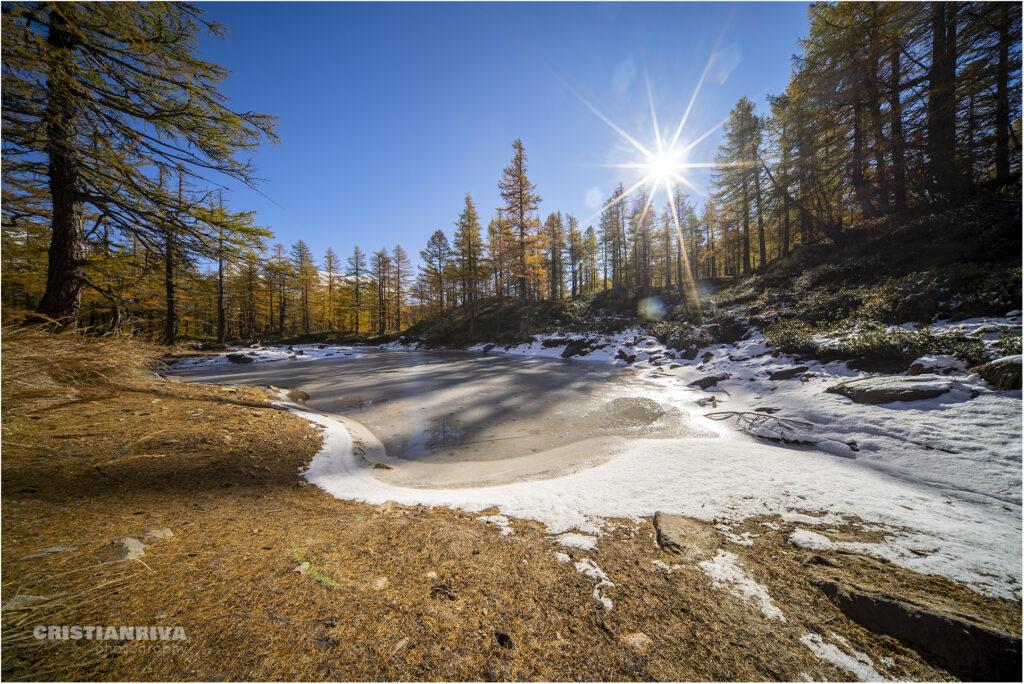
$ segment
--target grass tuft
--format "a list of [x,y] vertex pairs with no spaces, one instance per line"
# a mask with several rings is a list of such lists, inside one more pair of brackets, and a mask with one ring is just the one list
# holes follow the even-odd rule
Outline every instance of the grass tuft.
[[8,326],[3,328],[0,343],[2,354],[0,371],[4,415],[37,409],[49,404],[72,399],[83,389],[94,389],[112,385],[138,375],[141,370],[159,365],[158,359],[164,350],[127,337],[94,337],[75,331],[53,333],[40,326]]

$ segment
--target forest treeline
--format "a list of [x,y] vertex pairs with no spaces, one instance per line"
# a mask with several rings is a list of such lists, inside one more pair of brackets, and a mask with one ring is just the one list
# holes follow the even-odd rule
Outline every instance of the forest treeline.
[[61,323],[144,334],[171,342],[181,338],[248,339],[318,332],[379,333],[401,330],[417,320],[462,306],[470,316],[483,298],[564,299],[608,289],[627,296],[685,297],[690,279],[743,276],[789,254],[802,243],[845,243],[853,226],[952,203],[983,182],[1019,182],[1021,158],[1021,7],[1019,3],[879,3],[812,4],[809,34],[799,45],[786,91],[769,97],[765,111],[743,97],[728,116],[710,191],[699,212],[680,187],[666,207],[649,202],[653,187],[640,187],[627,195],[621,183],[587,226],[571,213],[541,211],[542,198],[529,179],[525,146],[516,139],[509,164],[497,179],[502,205],[484,220],[468,194],[448,230],[437,229],[425,240],[416,268],[402,245],[315,254],[304,243],[268,245],[270,230],[256,225],[251,212],[228,210],[208,179],[219,174],[253,184],[252,168],[235,157],[275,138],[272,116],[232,112],[217,88],[225,72],[195,56],[195,37],[202,32],[222,32],[195,7],[177,3],[117,4],[9,3],[3,9],[3,304],[6,311],[35,311]]

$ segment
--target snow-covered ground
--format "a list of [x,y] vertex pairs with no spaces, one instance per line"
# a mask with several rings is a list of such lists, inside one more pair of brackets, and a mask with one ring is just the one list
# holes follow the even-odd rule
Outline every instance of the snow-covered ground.
[[238,363],[229,359],[229,355],[241,355],[250,358],[252,363],[288,360],[292,361],[315,360],[329,358],[342,359],[361,358],[366,356],[350,346],[319,344],[301,344],[301,345],[254,347],[231,347],[222,353],[187,357],[180,360],[173,366],[177,370],[181,370],[199,367],[209,367],[231,365],[249,365],[245,362]]
[[[885,532],[879,543],[835,542],[836,546],[871,553],[918,572],[943,574],[991,595],[1019,598],[1021,585],[1021,391],[996,391],[954,362],[932,381],[950,390],[930,400],[861,405],[844,396],[824,392],[831,385],[863,375],[840,363],[799,362],[786,356],[774,356],[756,330],[746,341],[707,348],[695,360],[686,360],[636,329],[612,336],[593,336],[588,361],[629,365],[646,381],[650,398],[688,412],[695,423],[717,432],[719,439],[623,439],[604,463],[555,478],[475,488],[423,489],[383,482],[367,464],[354,457],[346,429],[331,416],[305,414],[326,428],[324,445],[305,473],[306,478],[336,496],[376,503],[426,504],[478,511],[497,506],[501,514],[540,521],[564,543],[566,531],[601,536],[609,518],[639,519],[660,510],[723,523],[723,543],[756,544],[754,537],[730,534],[728,525],[755,515],[778,514],[791,523],[825,526],[812,533],[801,529],[798,541],[830,544],[827,527],[854,518]],[[543,341],[582,337],[578,334],[551,334],[517,347],[487,349],[487,353],[560,357],[565,345]],[[1020,326],[1019,313],[1005,319],[949,324],[976,327],[989,336],[992,328]],[[721,379],[703,391],[691,383],[711,375]],[[772,380],[772,373],[808,367],[789,378]]]

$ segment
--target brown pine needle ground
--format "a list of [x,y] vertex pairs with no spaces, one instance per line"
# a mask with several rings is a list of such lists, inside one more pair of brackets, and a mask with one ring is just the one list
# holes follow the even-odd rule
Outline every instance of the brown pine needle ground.
[[[298,472],[318,449],[321,438],[306,420],[271,406],[263,389],[189,385],[101,370],[93,381],[62,389],[61,380],[52,380],[53,395],[8,395],[11,357],[5,333],[4,366],[2,573],[4,603],[19,594],[44,598],[3,614],[3,678],[13,680],[726,680],[847,680],[851,674],[817,658],[799,641],[804,634],[840,635],[890,678],[950,679],[891,638],[874,634],[849,621],[807,580],[812,576],[832,577],[977,614],[1019,634],[1020,603],[986,598],[939,577],[921,576],[864,556],[824,551],[842,567],[802,566],[786,540],[793,527],[777,518],[750,520],[734,531],[759,533],[752,548],[722,542],[752,577],[765,585],[787,621],[767,620],[756,608],[721,589],[691,563],[667,573],[652,562],[680,563],[654,545],[652,523],[623,521],[591,553],[557,546],[538,524],[514,519],[515,534],[502,536],[497,528],[461,511],[339,501],[312,486],[301,486]],[[186,642],[39,641],[31,633],[36,625],[159,625],[184,627]],[[555,559],[555,551],[593,560],[616,586],[603,590],[615,606],[608,612],[593,597],[595,581]],[[165,527],[174,537],[153,541],[140,560],[113,561],[111,541]],[[28,561],[22,557],[61,544],[77,550]],[[848,539],[869,540],[875,533],[853,524],[845,532]],[[641,631],[651,639],[649,647],[635,647],[623,638]],[[307,561],[307,573],[293,571]]]

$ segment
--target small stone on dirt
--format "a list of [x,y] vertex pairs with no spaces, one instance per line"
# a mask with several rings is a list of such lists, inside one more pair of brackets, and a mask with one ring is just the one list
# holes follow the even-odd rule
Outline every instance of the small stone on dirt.
[[649,636],[641,632],[627,634],[623,635],[619,639],[626,645],[641,653],[646,652],[651,648],[653,642]]
[[143,539],[150,540],[160,540],[169,538],[173,536],[173,532],[167,528],[162,529],[156,529],[147,531],[143,536]]
[[125,536],[118,540],[113,544],[118,560],[130,560],[138,558],[145,555],[146,545],[137,539],[132,537]]
[[54,546],[44,548],[29,554],[19,559],[23,561],[30,560],[36,560],[48,557],[52,555],[75,552],[77,548],[73,546]]
[[381,591],[385,589],[389,584],[389,580],[385,577],[378,577],[371,580],[370,584],[371,588],[375,591]]
[[28,608],[33,604],[45,600],[47,597],[23,594],[13,597],[4,603],[0,612],[4,612],[22,610]]
[[402,638],[392,646],[389,650],[388,655],[393,656],[403,650],[409,643],[409,638]]

